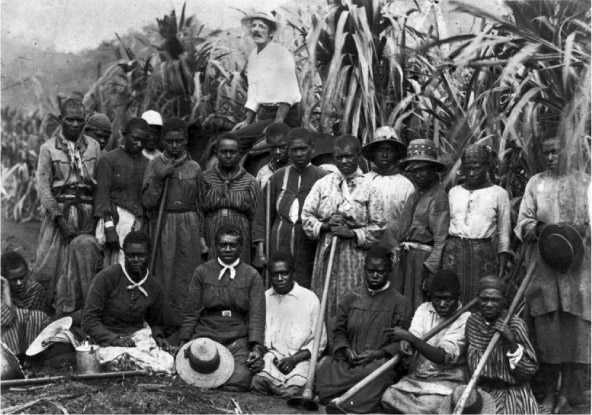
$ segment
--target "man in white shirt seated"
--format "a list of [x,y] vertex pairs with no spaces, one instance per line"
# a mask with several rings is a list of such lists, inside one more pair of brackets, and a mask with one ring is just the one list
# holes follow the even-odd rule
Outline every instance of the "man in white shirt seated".
[[245,107],[247,114],[245,120],[235,125],[232,131],[241,138],[241,148],[246,149],[250,148],[257,138],[261,136],[265,127],[273,122],[283,122],[291,127],[300,127],[300,106],[301,96],[297,79],[295,62],[292,53],[283,46],[276,42],[272,42],[273,38],[277,31],[278,22],[271,14],[259,12],[252,15],[248,15],[241,20],[242,25],[253,40],[256,46],[249,56],[246,69],[248,83],[247,100]]
[[[299,285],[294,280],[294,259],[289,252],[280,251],[272,256],[269,269],[272,287],[266,291],[266,319],[264,367],[262,371],[254,375],[250,389],[256,392],[273,394],[284,398],[288,398],[301,395],[307,378],[314,339],[314,334],[320,306],[318,297],[311,291]],[[324,350],[326,343],[326,332],[323,326],[319,350],[319,354]]]

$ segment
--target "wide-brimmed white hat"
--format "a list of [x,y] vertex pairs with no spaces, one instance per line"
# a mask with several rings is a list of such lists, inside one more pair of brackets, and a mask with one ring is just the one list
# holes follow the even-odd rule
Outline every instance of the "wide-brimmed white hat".
[[75,347],[78,345],[72,334],[69,330],[72,325],[72,317],[66,316],[53,322],[43,329],[26,351],[26,356],[33,356],[38,354],[47,349],[52,344],[57,342],[60,343],[70,343]]
[[274,16],[270,13],[264,12],[258,12],[249,14],[241,19],[241,24],[244,30],[248,33],[250,33],[251,23],[253,19],[259,19],[263,20],[269,24],[270,28],[270,32],[277,32],[278,26],[278,22]]
[[219,343],[207,338],[199,338],[187,343],[178,351],[175,362],[177,372],[186,383],[199,387],[206,388],[214,388],[222,385],[230,378],[234,370],[234,358],[228,349]]

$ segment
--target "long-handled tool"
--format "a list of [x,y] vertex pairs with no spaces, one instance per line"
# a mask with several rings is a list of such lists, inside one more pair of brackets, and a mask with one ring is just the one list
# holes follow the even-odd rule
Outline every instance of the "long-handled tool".
[[321,303],[315,329],[315,334],[308,375],[304,390],[301,397],[295,397],[288,400],[288,405],[294,407],[301,408],[310,411],[318,411],[319,405],[313,398],[313,387],[318,356],[318,352],[320,345],[324,321],[328,298],[328,294],[338,238],[337,236],[332,236],[331,245],[328,265],[324,283]]
[[110,378],[120,378],[151,375],[149,370],[136,370],[134,371],[111,372],[90,374],[77,374],[69,376],[59,376],[12,380],[0,381],[0,388],[34,385],[47,384],[67,379],[80,380],[108,379]]
[[165,178],[164,189],[162,195],[161,201],[159,207],[158,215],[156,224],[155,231],[152,253],[149,269],[151,274],[154,275],[154,270],[156,262],[156,258],[158,250],[158,245],[159,245],[163,219],[166,202],[168,195],[169,184],[170,180],[170,176]]
[[[474,388],[485,366],[489,357],[501,336],[501,333],[496,332],[492,337],[488,346],[480,360],[473,374],[469,383],[460,398],[454,410],[453,414],[461,414],[466,404],[466,402],[471,392]],[[529,284],[533,275],[532,273],[526,276],[520,285],[512,302],[504,319],[504,325],[508,323],[513,314],[520,303],[521,299]],[[525,250],[523,247],[522,253],[522,257],[524,256]],[[519,272],[518,268],[517,266],[515,273]],[[518,261],[520,265],[523,261]]]
[[[265,188],[266,188],[266,200],[265,235],[265,254],[269,265],[270,255],[270,250],[271,228],[271,179],[267,181]],[[266,289],[270,287],[269,274],[269,266],[266,266],[265,273],[265,285]]]
[[[327,408],[328,414],[331,409],[332,413],[339,412],[346,413],[341,409],[341,405],[346,402],[384,373],[398,364],[401,359],[401,354],[397,354],[386,362],[365,378],[360,381],[341,396],[332,400]],[[425,342],[446,328],[460,317],[460,315],[469,310],[477,303],[478,298],[475,298],[458,310],[450,317],[426,333],[421,339]]]

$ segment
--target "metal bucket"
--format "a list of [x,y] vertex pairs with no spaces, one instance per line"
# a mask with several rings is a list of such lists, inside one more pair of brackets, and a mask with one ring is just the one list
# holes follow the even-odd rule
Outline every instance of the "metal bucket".
[[97,351],[98,353],[99,346],[90,344],[86,342],[80,346],[76,348],[77,368],[77,372],[80,374],[92,374],[101,372],[99,359]]

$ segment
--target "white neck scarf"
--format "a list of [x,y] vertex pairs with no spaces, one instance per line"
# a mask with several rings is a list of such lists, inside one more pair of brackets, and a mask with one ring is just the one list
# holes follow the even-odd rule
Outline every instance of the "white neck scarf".
[[367,288],[370,294],[373,295],[374,295],[387,290],[390,286],[391,285],[390,281],[386,281],[388,282],[381,288],[376,290],[370,289],[368,286]]
[[147,269],[145,277],[139,282],[134,282],[126,271],[125,266],[122,266],[122,269],[126,277],[131,284],[126,287],[128,290],[132,290],[136,288],[144,295],[148,298],[148,294],[145,289],[140,286],[147,280],[149,273]]
[[220,258],[217,258],[218,262],[223,268],[220,272],[219,275],[218,280],[222,280],[221,279],[226,271],[227,270],[229,270],[230,274],[229,276],[232,281],[234,279],[236,275],[236,271],[235,267],[239,265],[240,261],[240,257],[234,262],[231,264],[227,264],[223,262]]

